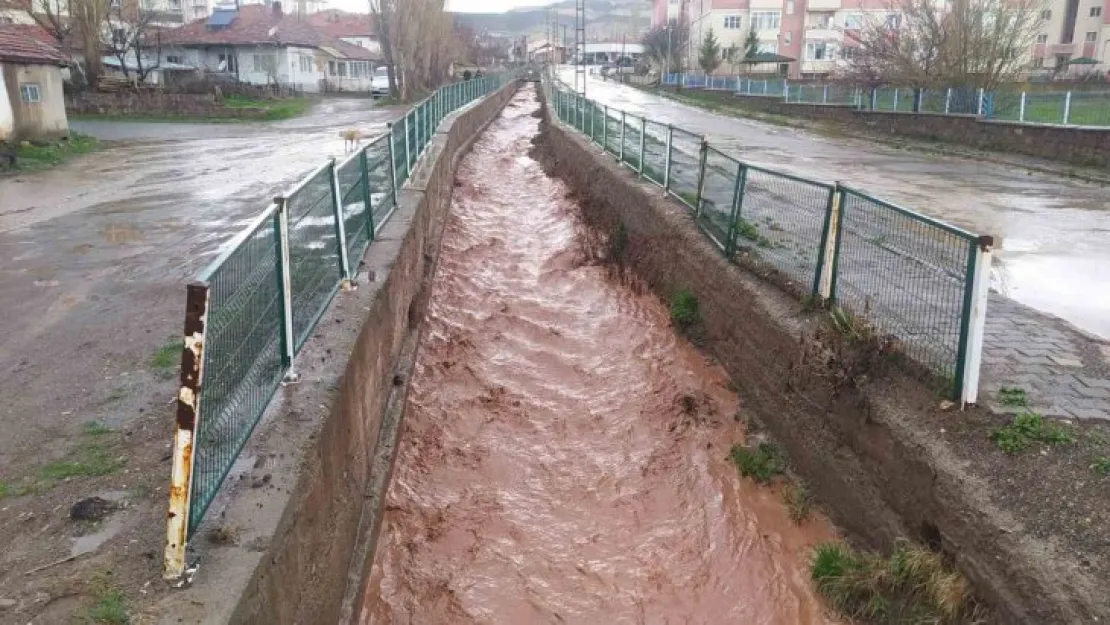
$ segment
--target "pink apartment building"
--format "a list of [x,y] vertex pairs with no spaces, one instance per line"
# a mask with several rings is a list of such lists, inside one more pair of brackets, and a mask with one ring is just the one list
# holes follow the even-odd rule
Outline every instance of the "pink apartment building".
[[[826,77],[844,63],[844,49],[852,45],[851,32],[872,19],[900,20],[891,0],[655,0],[652,14],[654,27],[665,25],[669,19],[684,19],[690,26],[690,43],[687,55],[690,67],[697,67],[697,48],[711,27],[724,49],[730,46],[744,47],[750,29],[754,24],[761,53],[782,57],[779,61],[750,67],[747,72],[785,73],[791,78]],[[1088,59],[1080,68],[1110,71],[1110,0],[1045,0],[1037,39],[1030,52],[1030,67],[1032,71],[1042,68],[1047,71],[1077,59]],[[724,64],[717,73],[732,73],[733,67]]]

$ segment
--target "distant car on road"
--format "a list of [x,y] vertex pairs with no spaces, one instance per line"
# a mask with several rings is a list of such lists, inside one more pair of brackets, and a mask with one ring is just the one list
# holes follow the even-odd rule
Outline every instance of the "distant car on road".
[[390,90],[388,74],[388,68],[384,66],[375,69],[371,79],[370,93],[372,97],[376,98],[383,97],[390,95]]

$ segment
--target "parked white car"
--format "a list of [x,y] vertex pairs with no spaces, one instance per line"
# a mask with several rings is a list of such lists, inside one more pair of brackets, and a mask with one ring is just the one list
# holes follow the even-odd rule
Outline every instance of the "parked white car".
[[390,93],[388,74],[388,68],[383,66],[375,69],[371,79],[370,92],[372,97],[376,98],[388,96]]

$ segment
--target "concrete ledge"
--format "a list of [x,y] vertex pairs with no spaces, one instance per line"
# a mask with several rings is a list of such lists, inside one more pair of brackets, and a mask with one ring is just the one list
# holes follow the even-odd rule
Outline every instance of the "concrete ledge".
[[727,369],[739,388],[744,413],[755,418],[786,450],[796,471],[801,475],[837,525],[855,541],[874,549],[889,550],[897,537],[909,537],[943,551],[951,557],[1001,623],[1087,623],[1110,618],[1110,597],[1101,582],[1080,566],[1076,556],[1025,530],[1018,515],[994,505],[989,483],[973,473],[942,436],[943,428],[968,415],[939,412],[939,399],[914,380],[895,371],[850,382],[842,378],[842,355],[818,339],[823,317],[803,311],[799,301],[727,262],[696,228],[688,213],[654,186],[641,181],[574,132],[552,122],[545,118],[544,141],[555,174],[565,179],[577,193],[586,221],[604,237],[622,229],[628,238],[619,264],[665,299],[684,288],[696,294],[704,325],[704,347]]
[[[356,290],[339,293],[296,362],[302,381],[279,392],[243,454],[239,470],[233,472],[193,542],[201,563],[195,584],[155,606],[153,617],[162,623],[337,623],[343,614],[346,593],[351,572],[370,566],[374,541],[360,534],[375,526],[380,509],[371,491],[387,481],[374,463],[387,406],[398,420],[411,360],[402,358],[403,347],[414,345],[444,221],[453,189],[454,171],[460,155],[512,97],[519,85],[512,83],[482,101],[453,115],[442,127],[413,173],[413,184],[398,192],[398,209],[365,254]],[[363,583],[357,574],[350,584]]]

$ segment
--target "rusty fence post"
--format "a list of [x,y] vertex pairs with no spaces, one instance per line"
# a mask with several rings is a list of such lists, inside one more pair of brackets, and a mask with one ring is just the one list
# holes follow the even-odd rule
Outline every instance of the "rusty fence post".
[[179,390],[173,446],[169,508],[167,518],[163,574],[165,580],[176,581],[184,579],[187,569],[186,556],[193,475],[193,466],[197,426],[201,417],[201,392],[204,382],[205,338],[210,292],[209,283],[195,282],[187,286],[186,310]]

